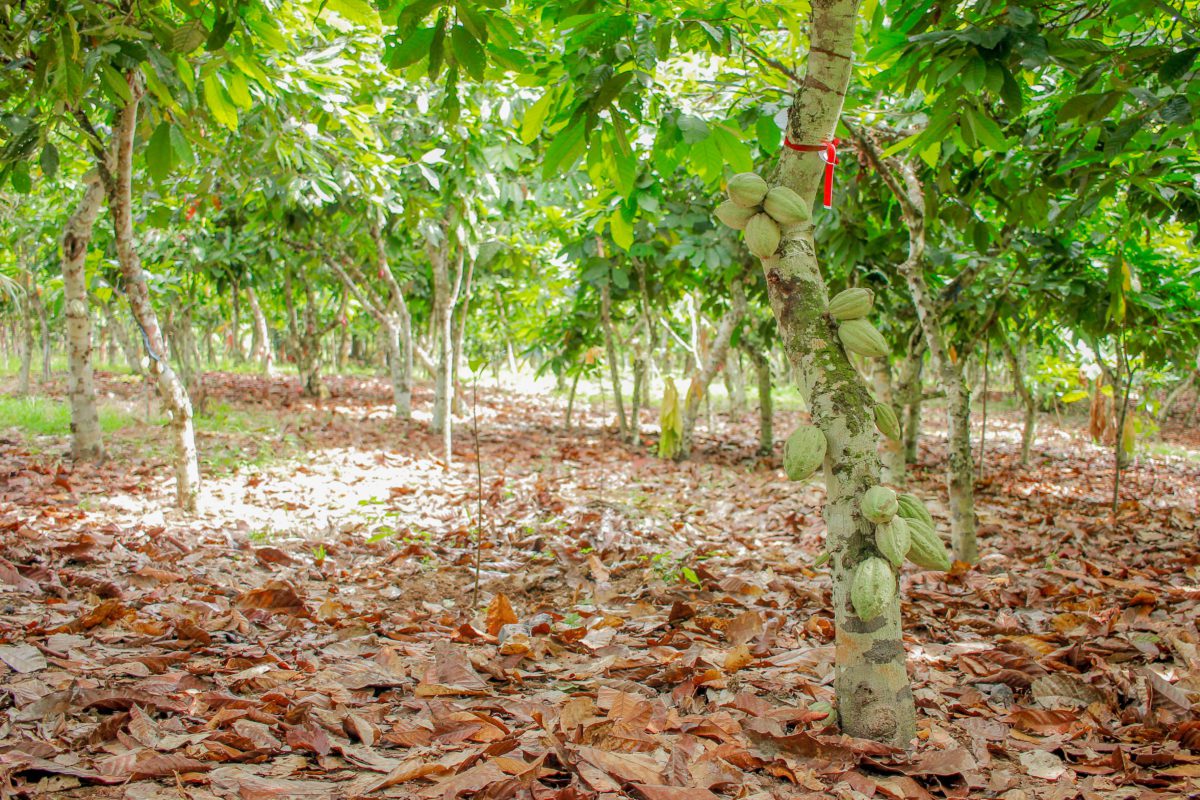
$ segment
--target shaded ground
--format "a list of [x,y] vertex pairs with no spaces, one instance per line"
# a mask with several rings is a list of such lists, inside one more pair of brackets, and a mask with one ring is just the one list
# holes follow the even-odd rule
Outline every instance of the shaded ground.
[[[62,438],[0,438],[0,794],[72,798],[615,797],[686,800],[720,797],[1133,797],[1200,793],[1200,651],[1197,537],[1200,465],[1182,456],[1141,462],[1128,475],[1119,522],[1109,521],[1109,456],[1068,429],[1045,432],[1032,469],[1014,464],[1016,419],[995,420],[980,488],[983,564],[947,575],[906,568],[903,584],[911,670],[921,715],[919,747],[909,755],[838,736],[827,724],[833,653],[828,574],[812,566],[821,548],[820,483],[797,486],[784,480],[775,459],[756,459],[753,413],[701,435],[697,461],[676,466],[618,442],[595,412],[581,415],[582,430],[564,433],[557,402],[481,389],[478,412],[485,506],[477,599],[474,594],[477,492],[470,418],[460,423],[456,464],[447,472],[421,413],[410,425],[389,418],[387,387],[379,381],[333,380],[333,398],[318,405],[303,400],[295,380],[212,375],[202,437],[209,503],[193,520],[173,514],[160,428],[134,423],[109,436],[112,459],[100,469],[64,463]],[[915,488],[940,518],[942,441],[935,432],[925,438]],[[139,386],[109,377],[105,391],[139,409]],[[781,413],[776,430],[790,431],[798,415]],[[424,413],[431,397],[419,392],[414,403]]]

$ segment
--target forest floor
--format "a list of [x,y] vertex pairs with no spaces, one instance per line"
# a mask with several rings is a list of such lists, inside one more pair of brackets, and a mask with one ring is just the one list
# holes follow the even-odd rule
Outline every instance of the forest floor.
[[[828,571],[812,567],[822,547],[821,483],[790,484],[773,458],[754,456],[756,415],[752,410],[702,431],[695,460],[677,465],[620,442],[598,409],[583,409],[577,430],[564,432],[560,400],[480,388],[478,434],[483,492],[482,548],[475,550],[477,481],[470,409],[456,430],[456,463],[447,471],[427,427],[429,391],[418,391],[412,424],[391,419],[383,381],[334,378],[328,401],[304,401],[294,379],[213,373],[200,437],[208,502],[195,518],[174,513],[164,431],[137,419],[140,387],[118,376],[102,376],[102,390],[131,418],[108,433],[109,461],[97,468],[65,460],[65,437],[0,432],[0,796],[68,798],[619,798],[702,800],[717,798],[1123,798],[1200,795],[1200,554],[1200,436],[1177,427],[1163,434],[1176,456],[1142,456],[1126,475],[1119,518],[1110,520],[1111,454],[1045,417],[1033,466],[1017,464],[1016,416],[995,414],[979,493],[982,563],[943,574],[905,568],[902,584],[910,668],[919,711],[919,746],[908,754],[836,734],[819,703],[832,701],[833,638]],[[944,525],[943,438],[933,418],[912,483]],[[782,439],[801,415],[787,411],[775,419]]]

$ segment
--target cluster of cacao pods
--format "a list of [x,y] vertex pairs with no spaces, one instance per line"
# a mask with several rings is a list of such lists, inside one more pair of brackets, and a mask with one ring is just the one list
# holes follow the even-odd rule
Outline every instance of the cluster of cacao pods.
[[865,317],[869,314],[873,306],[874,294],[871,289],[857,287],[843,290],[830,301],[828,310],[830,315],[838,324],[838,336],[846,350],[868,357],[883,357],[889,353],[890,349],[882,335]]
[[909,494],[898,494],[889,487],[876,486],[867,490],[860,499],[860,508],[864,517],[875,526],[875,545],[881,556],[869,556],[856,565],[852,579],[850,597],[855,612],[864,622],[878,616],[897,592],[896,570],[906,558],[921,567],[928,569],[949,570],[952,564],[949,555],[935,528],[933,518],[919,498]]
[[785,186],[770,187],[760,175],[750,172],[735,175],[728,183],[728,200],[717,206],[716,215],[726,226],[743,231],[748,249],[762,260],[773,256],[778,248],[784,231],[810,219],[809,208],[797,193]]

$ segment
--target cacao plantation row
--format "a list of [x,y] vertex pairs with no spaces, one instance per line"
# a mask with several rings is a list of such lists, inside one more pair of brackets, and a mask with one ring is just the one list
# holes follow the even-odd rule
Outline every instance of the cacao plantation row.
[[[66,797],[161,796],[102,794],[125,779],[203,796],[583,797],[1109,797],[1139,781],[1181,796],[1198,791],[1194,712],[1199,702],[1195,464],[1200,461],[1200,13],[1194,3],[765,4],[461,2],[442,0],[151,0],[143,3],[30,0],[0,5],[0,474],[0,525],[20,542],[0,549],[0,588],[83,605],[69,620],[21,612],[1,625],[0,794]],[[131,599],[168,566],[38,584],[84,549],[37,544],[32,520],[53,516],[103,533],[107,559],[139,551],[120,531],[167,537],[189,563],[226,541],[220,577],[171,576],[208,592],[161,625]],[[222,664],[195,669],[192,707],[254,682],[267,695],[229,700],[229,718],[198,722],[142,690],[85,702],[74,734],[61,715],[101,684],[74,657],[102,630],[111,642],[172,637],[173,649]],[[1124,611],[1079,598],[1042,612],[1055,580],[1124,588],[1153,573],[1097,567],[1087,541],[1131,542],[1148,531],[1174,549],[1160,588]],[[373,611],[352,622],[338,616],[354,597],[400,599],[419,621],[390,627]],[[260,668],[349,680],[320,702],[268,680]],[[358,573],[316,537],[337,533],[349,551],[387,540],[396,548]],[[312,568],[247,532],[250,518],[268,520],[308,550]],[[1118,649],[1112,626],[1133,616],[1172,628]],[[281,614],[309,639],[277,649],[256,627]],[[621,637],[643,616],[662,674]],[[810,663],[828,665],[819,680],[739,671]],[[950,601],[990,615],[959,642]],[[992,710],[940,712],[931,698],[971,694]],[[305,659],[354,650],[359,678]],[[262,483],[314,494],[254,507]],[[296,772],[212,773],[276,762],[286,754]],[[717,577],[722,559],[735,559],[759,584]],[[1078,525],[1041,504],[1088,503]],[[1063,643],[1074,616],[1092,615],[1085,639]],[[302,598],[304,581],[335,587],[322,604]],[[242,586],[251,562],[271,575],[265,589]],[[986,727],[1004,703],[1015,733]],[[1022,625],[1053,618],[1054,633],[1024,635]],[[432,566],[435,547],[458,548],[440,573]],[[771,717],[759,694],[795,704]],[[1036,541],[1058,542],[1053,551],[1015,558]],[[23,702],[58,720],[36,728]],[[221,609],[221,634],[195,627]],[[102,767],[101,752],[142,766]],[[773,487],[769,503],[749,499],[758,484]],[[732,550],[700,546],[716,530]],[[37,688],[18,677],[54,669]],[[93,500],[71,487],[104,485]],[[350,645],[360,626],[376,640]]]

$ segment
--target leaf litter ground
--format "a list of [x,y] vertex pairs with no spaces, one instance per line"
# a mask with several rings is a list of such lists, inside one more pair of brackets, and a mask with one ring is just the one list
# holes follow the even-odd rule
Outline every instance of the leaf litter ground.
[[[478,604],[473,606],[477,491],[469,410],[457,427],[456,464],[446,471],[422,415],[408,425],[389,418],[387,387],[375,380],[332,379],[333,396],[320,404],[302,400],[295,381],[215,373],[208,377],[207,504],[194,519],[172,513],[162,433],[154,425],[133,425],[110,437],[111,460],[97,469],[63,460],[64,439],[0,433],[0,795],[67,798],[645,798],[649,800],[830,797],[1133,798],[1200,794],[1200,658],[1197,517],[1200,465],[1185,458],[1142,460],[1129,471],[1118,523],[1109,519],[1110,456],[1073,429],[1046,429],[1031,468],[1015,463],[1017,420],[994,415],[979,494],[983,563],[945,575],[906,567],[903,584],[909,663],[920,713],[919,745],[909,754],[838,735],[828,718],[834,651],[828,573],[812,567],[822,547],[821,486],[787,483],[776,458],[756,458],[752,412],[719,417],[691,463],[673,464],[619,442],[594,408],[567,434],[558,402],[494,389],[480,390],[478,411],[484,509]],[[943,439],[933,419],[912,483],[944,524]],[[137,403],[136,388],[109,375],[101,381],[108,395]],[[800,415],[780,413],[776,430],[789,431]]]

